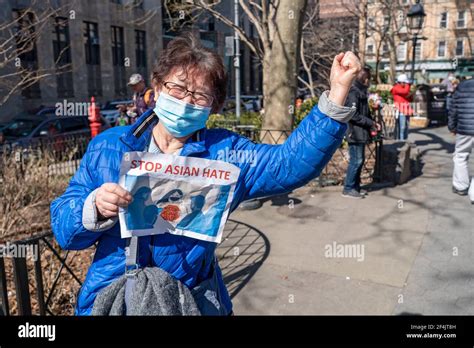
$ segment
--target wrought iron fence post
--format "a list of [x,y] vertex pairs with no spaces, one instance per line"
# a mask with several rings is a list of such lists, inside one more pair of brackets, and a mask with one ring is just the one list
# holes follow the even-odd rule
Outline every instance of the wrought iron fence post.
[[8,316],[10,315],[8,299],[7,282],[5,270],[4,259],[3,257],[0,257],[0,296],[2,304],[2,311],[1,315],[5,315]]
[[16,296],[18,307],[18,311],[19,315],[31,315],[31,303],[29,289],[28,277],[28,273],[26,261],[26,257],[19,257],[15,256],[17,257],[13,257],[13,266],[14,280],[16,291]]
[[39,309],[39,314],[42,315],[46,315],[46,311],[44,299],[44,290],[42,274],[41,263],[41,259],[39,251],[39,242],[37,239],[33,245],[33,247],[37,248],[38,254],[37,252],[38,258],[34,261],[35,265],[35,277],[37,289],[37,297]]
[[383,159],[383,139],[381,139],[375,142],[376,149],[375,152],[375,161],[374,176],[373,181],[379,183],[382,181],[382,177]]

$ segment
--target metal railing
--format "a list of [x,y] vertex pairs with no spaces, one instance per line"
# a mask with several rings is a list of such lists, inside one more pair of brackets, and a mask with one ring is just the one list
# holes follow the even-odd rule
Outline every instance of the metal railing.
[[[78,276],[67,263],[70,251],[65,251],[65,257],[60,256],[62,251],[56,250],[54,246],[53,234],[49,231],[40,234],[34,237],[11,243],[6,246],[1,247],[2,255],[13,255],[13,250],[18,250],[20,245],[28,246],[37,250],[37,257],[29,261],[28,255],[24,254],[19,255],[18,251],[14,252],[15,255],[10,257],[0,257],[0,288],[1,314],[8,316],[12,314],[10,308],[8,294],[11,292],[8,286],[8,275],[13,278],[15,297],[17,308],[16,313],[19,315],[30,315],[34,314],[45,315],[55,315],[50,308],[51,301],[58,286],[58,282],[63,272],[68,272],[80,287],[82,283]],[[53,276],[53,280],[51,286],[45,290],[43,276],[43,268],[41,263],[44,252],[39,251],[47,249],[60,264],[60,268]],[[32,294],[36,292],[37,309],[37,313],[33,313],[32,306]],[[11,271],[7,273],[5,260],[11,259]],[[29,269],[33,269],[31,273]]]
[[[317,179],[319,186],[337,185],[342,183],[344,178],[349,160],[347,148],[340,146],[329,162],[322,171],[320,175]],[[382,136],[366,145],[366,159],[364,163],[362,175],[366,183],[374,181],[381,181],[382,172],[381,174],[382,163],[381,165],[383,143]],[[291,134],[292,130],[262,130],[258,129],[254,126],[237,126],[233,125],[232,130],[248,138],[257,143],[282,144]],[[384,135],[385,128],[382,130]]]

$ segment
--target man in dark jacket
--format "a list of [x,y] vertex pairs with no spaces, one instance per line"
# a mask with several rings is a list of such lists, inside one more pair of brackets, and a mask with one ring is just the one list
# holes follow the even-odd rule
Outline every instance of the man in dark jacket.
[[346,106],[355,106],[357,111],[349,123],[348,132],[346,136],[349,144],[349,151],[350,159],[345,181],[343,192],[343,197],[360,199],[364,197],[367,192],[361,192],[360,185],[360,181],[361,173],[365,159],[365,145],[369,139],[371,129],[381,129],[379,125],[372,119],[368,102],[368,88],[370,84],[371,73],[369,68],[364,68],[359,73],[350,91],[346,101]]
[[468,161],[474,144],[474,79],[462,81],[454,93],[451,107],[449,111],[448,127],[451,132],[456,135],[456,143],[453,158],[454,163],[453,178],[453,192],[464,196],[469,194],[470,201],[474,205],[474,178],[470,181]]

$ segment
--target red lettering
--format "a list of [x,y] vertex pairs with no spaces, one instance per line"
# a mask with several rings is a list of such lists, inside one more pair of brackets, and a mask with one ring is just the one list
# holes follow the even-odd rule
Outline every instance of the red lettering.
[[131,165],[132,166],[129,168],[134,169],[137,167],[136,160],[132,160]]
[[230,171],[226,171],[225,174],[224,180],[225,179],[226,180],[230,180]]
[[173,168],[171,164],[169,165],[168,165],[165,171],[165,173],[172,174],[174,173],[172,172]]
[[153,162],[146,162],[145,165],[145,170],[148,171],[152,171],[154,167]]

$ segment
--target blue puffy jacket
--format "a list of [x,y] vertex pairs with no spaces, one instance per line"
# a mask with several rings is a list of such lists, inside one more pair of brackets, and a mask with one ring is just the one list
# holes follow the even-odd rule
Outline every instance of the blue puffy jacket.
[[452,104],[450,110],[449,110],[448,125],[449,130],[458,134],[470,136],[474,136],[474,79],[462,81],[458,86],[453,96]]
[[[87,230],[82,223],[82,213],[84,202],[90,193],[106,182],[118,183],[120,166],[123,154],[130,151],[144,151],[150,142],[153,127],[158,120],[150,109],[133,125],[112,128],[97,136],[91,141],[78,169],[64,194],[53,201],[51,205],[52,230],[60,246],[67,250],[79,250],[87,248],[98,242],[94,258],[78,296],[75,315],[90,315],[95,298],[99,291],[125,273],[125,240],[120,238],[120,227],[118,223],[109,229],[101,232]],[[347,126],[326,116],[316,106],[291,135],[283,145],[256,144],[244,137],[224,129],[204,129],[198,132],[185,143],[180,155],[211,159],[218,159],[218,150],[247,150],[256,151],[256,163],[237,163],[241,170],[230,210],[234,211],[243,200],[288,192],[305,184],[310,180],[318,176],[342,141]],[[187,237],[167,234],[139,238],[139,266],[156,266],[165,270],[191,288],[208,277],[213,263],[216,244]],[[222,279],[222,274],[217,266],[217,273],[224,305],[229,313],[232,308],[231,301]]]

